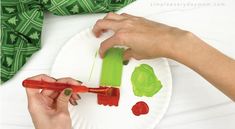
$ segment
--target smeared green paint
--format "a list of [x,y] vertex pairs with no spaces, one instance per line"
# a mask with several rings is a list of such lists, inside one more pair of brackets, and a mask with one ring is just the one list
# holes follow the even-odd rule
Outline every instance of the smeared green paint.
[[123,55],[124,49],[122,48],[110,48],[106,53],[106,54],[103,60],[101,76],[100,83],[101,86],[106,86],[119,87],[121,85],[121,81],[123,65]]
[[133,90],[135,96],[140,96],[138,97],[144,96],[151,97],[157,93],[162,87],[162,85],[161,83],[156,76],[152,67],[146,64],[141,64],[140,66],[136,67],[132,74],[131,79]]

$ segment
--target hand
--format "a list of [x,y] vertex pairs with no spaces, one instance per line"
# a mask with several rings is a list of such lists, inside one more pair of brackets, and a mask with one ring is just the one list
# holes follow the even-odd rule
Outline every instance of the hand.
[[104,32],[108,30],[114,31],[114,35],[102,42],[99,52],[102,58],[104,57],[106,50],[116,45],[123,45],[129,47],[124,54],[124,60],[127,60],[133,57],[136,59],[144,59],[160,57],[165,57],[170,58],[179,62],[191,68],[195,71],[201,75],[217,88],[220,90],[233,100],[235,101],[235,85],[234,81],[235,73],[235,60],[228,57],[206,43],[196,36],[190,32],[186,31],[173,27],[168,26],[163,24],[151,21],[140,17],[136,17],[131,15],[125,14],[117,15],[119,14],[109,13],[104,19],[98,20],[93,29],[93,33],[98,37]]
[[[73,105],[77,105],[76,100],[80,99],[80,97],[74,93],[72,93],[72,89],[66,89],[61,92],[61,93],[54,91],[48,90],[44,90],[40,91],[39,89],[34,89],[28,88],[26,89],[28,100],[28,105],[29,111],[36,129],[70,129],[72,128],[70,115],[68,109],[68,102],[69,102]],[[46,75],[40,75],[32,77],[27,79],[36,80],[41,80],[49,82],[56,82],[56,80]],[[70,78],[62,78],[64,79],[59,79],[57,82],[73,84],[75,85],[80,84],[79,82],[74,80]]]
[[93,28],[93,33],[98,37],[104,32],[108,30],[114,31],[114,35],[101,43],[99,52],[102,58],[104,57],[106,50],[116,45],[123,45],[129,47],[124,54],[124,60],[128,60],[132,57],[136,59],[146,59],[160,57],[171,57],[174,53],[174,48],[182,42],[188,42],[187,37],[190,33],[186,31],[181,30],[177,28],[168,26],[163,24],[147,20],[147,19],[126,14],[119,15],[114,13],[109,13],[104,19],[98,20]]

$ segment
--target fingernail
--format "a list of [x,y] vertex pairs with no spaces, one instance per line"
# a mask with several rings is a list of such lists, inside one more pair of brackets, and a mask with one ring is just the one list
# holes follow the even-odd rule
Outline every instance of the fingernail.
[[78,103],[74,100],[69,100],[70,102],[73,106],[78,105]]
[[74,103],[75,105],[79,105],[78,104],[75,100]]
[[50,78],[52,78],[57,81],[57,79],[53,77]]
[[75,80],[78,81],[76,82],[83,83],[83,82],[79,80]]
[[67,96],[71,95],[72,91],[71,89],[66,89],[64,92],[65,95]]
[[81,98],[79,94],[78,93],[77,95],[80,100]]
[[124,62],[123,60],[123,65],[127,65],[129,62],[129,60],[125,60]]

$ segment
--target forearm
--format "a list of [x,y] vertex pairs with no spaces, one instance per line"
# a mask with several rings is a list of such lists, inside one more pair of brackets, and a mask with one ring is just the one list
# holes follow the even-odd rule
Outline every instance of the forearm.
[[175,46],[175,52],[172,58],[181,63],[191,68],[202,76],[217,88],[220,90],[234,101],[235,101],[235,61],[232,59],[223,54],[214,48],[210,46],[192,34],[187,34],[187,36],[188,42],[182,42],[182,44],[178,45]]

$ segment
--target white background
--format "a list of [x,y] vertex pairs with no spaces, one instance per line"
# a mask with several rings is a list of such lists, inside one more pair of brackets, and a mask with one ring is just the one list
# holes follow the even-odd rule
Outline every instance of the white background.
[[[235,59],[235,1],[231,0],[146,0],[138,0],[138,1],[124,8],[119,12],[125,12],[140,16],[142,16],[152,20],[185,29],[194,33],[214,47],[218,49],[227,55]],[[173,79],[173,94],[169,109],[165,116],[156,128],[161,129],[189,129],[235,129],[235,103],[233,102],[196,73],[184,66],[176,62],[170,60]],[[27,102],[25,92],[21,85],[22,80],[30,76],[42,73],[49,73],[54,60],[61,47],[74,35],[86,28],[91,27],[95,23],[97,19],[103,18],[104,14],[65,16],[61,17],[48,14],[46,14],[42,34],[42,48],[39,52],[35,53],[29,61],[14,78],[0,87],[0,125],[1,129],[29,129],[33,128],[32,122],[27,109]]]

